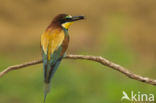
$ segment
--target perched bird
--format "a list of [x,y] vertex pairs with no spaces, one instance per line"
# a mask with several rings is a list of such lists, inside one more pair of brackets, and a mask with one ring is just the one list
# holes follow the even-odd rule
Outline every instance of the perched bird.
[[45,31],[41,36],[41,43],[42,57],[43,61],[44,77],[45,88],[44,93],[44,102],[45,102],[47,94],[50,90],[50,86],[51,78],[52,78],[60,63],[62,59],[65,55],[65,53],[67,49],[69,41],[68,29],[71,24],[75,21],[79,20],[84,19],[84,16],[73,16],[65,14],[60,14],[56,16],[52,21]]

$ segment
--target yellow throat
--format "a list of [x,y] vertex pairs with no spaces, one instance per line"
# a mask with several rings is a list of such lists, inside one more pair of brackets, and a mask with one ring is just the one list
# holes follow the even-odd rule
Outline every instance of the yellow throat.
[[65,22],[67,23],[63,23],[62,26],[63,28],[68,29],[69,27],[72,23],[73,22]]

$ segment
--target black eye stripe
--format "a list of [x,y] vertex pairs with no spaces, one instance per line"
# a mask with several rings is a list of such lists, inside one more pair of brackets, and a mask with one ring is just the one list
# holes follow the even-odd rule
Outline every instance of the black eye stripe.
[[67,22],[71,22],[72,20],[72,18],[64,18],[60,19],[60,22],[61,24]]
[[71,21],[71,18],[65,18],[65,21]]

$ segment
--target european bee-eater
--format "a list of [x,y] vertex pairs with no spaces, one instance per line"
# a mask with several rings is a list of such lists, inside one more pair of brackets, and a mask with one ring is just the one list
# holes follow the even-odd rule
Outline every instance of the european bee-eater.
[[41,41],[42,57],[43,61],[44,77],[45,88],[44,93],[44,103],[47,95],[47,94],[50,90],[50,86],[51,78],[52,78],[60,63],[62,59],[65,55],[65,53],[67,49],[69,41],[68,29],[71,24],[75,21],[79,20],[84,19],[84,16],[73,16],[65,14],[60,14],[56,16],[52,21],[45,31],[41,36]]

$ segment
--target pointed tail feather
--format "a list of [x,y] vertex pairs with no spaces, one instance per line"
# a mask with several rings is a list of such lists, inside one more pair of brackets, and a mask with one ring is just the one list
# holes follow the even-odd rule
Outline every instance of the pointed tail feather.
[[50,85],[51,79],[56,71],[60,63],[62,58],[58,59],[54,64],[46,63],[48,64],[44,63],[44,84],[45,82],[44,89],[44,103],[45,103],[48,92],[49,94],[50,89]]
[[47,95],[50,91],[50,83],[45,83],[44,86],[44,103],[46,102],[46,99]]
[[50,63],[49,68],[50,68],[46,75],[45,80],[46,83],[50,83],[51,81],[51,79],[56,71],[61,61],[61,59],[57,60],[57,62],[51,65]]

